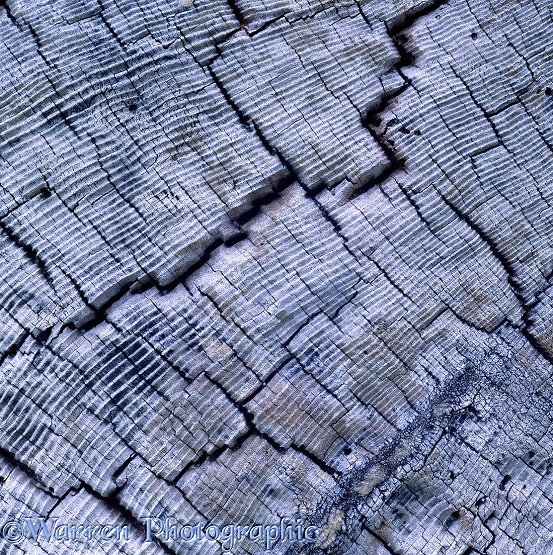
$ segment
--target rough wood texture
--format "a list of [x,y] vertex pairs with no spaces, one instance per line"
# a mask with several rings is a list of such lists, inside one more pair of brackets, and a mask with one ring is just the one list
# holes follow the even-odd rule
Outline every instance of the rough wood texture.
[[[4,520],[41,517],[62,522],[127,524],[132,530],[130,541],[15,542],[0,537],[0,554],[86,553],[215,554],[226,550],[224,542],[143,541],[147,517],[173,518],[178,525],[273,524],[286,516],[316,527],[318,538],[309,542],[278,541],[271,552],[292,555],[545,555],[553,551],[551,431],[553,356],[553,118],[553,12],[546,1],[304,0],[156,0],[5,1],[0,9],[0,504]],[[237,554],[265,553],[265,543],[245,538],[231,548]]]

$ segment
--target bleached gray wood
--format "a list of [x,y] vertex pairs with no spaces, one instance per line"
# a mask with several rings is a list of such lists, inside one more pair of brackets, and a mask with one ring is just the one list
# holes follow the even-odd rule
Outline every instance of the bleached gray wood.
[[[120,0],[30,2],[7,0],[0,11],[0,504],[4,521],[30,516],[81,522],[113,521],[133,527],[132,541],[113,543],[36,544],[29,538],[14,546],[0,536],[0,553],[221,553],[221,542],[142,542],[147,517],[174,518],[178,524],[275,524],[284,516],[318,527],[318,540],[308,543],[279,542],[273,553],[351,555],[544,555],[552,550],[551,433],[552,318],[551,313],[552,145],[551,10],[546,2],[277,0],[127,2]],[[232,552],[251,555],[266,552],[262,542],[243,540]]]

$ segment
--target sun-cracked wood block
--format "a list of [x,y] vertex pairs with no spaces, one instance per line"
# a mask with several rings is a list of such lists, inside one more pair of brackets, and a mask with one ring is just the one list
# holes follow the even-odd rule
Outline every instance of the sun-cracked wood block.
[[[77,312],[64,318],[79,323],[87,319],[86,304],[97,309],[119,291],[137,282],[153,280],[161,284],[169,283],[200,258],[205,248],[216,239],[237,234],[230,221],[250,207],[251,201],[274,187],[287,172],[276,158],[266,151],[253,131],[246,131],[205,68],[200,68],[181,40],[165,48],[150,37],[132,42],[125,48],[109,21],[112,10],[93,9],[84,20],[65,22],[58,12],[63,8],[55,4],[46,6],[36,13],[21,2],[9,8],[11,18],[3,18],[1,25],[7,41],[13,36],[20,56],[28,56],[36,69],[22,74],[19,57],[6,59],[2,100],[2,189],[0,195],[0,226],[40,267],[58,296],[70,298],[76,306],[66,307],[67,301],[60,301],[60,310]],[[43,23],[53,16],[56,28]],[[42,43],[37,53],[34,36]],[[37,75],[43,75],[38,88]]]
[[[78,540],[70,544],[54,540],[53,534],[50,541],[42,541],[39,547],[31,537],[24,538],[11,544],[3,539],[2,553],[12,555],[24,553],[34,555],[79,553],[102,554],[109,545],[110,553],[126,554],[135,553],[154,555],[161,553],[162,549],[156,545],[146,544],[142,541],[144,535],[143,531],[127,522],[118,509],[106,507],[104,501],[98,496],[83,489],[76,492],[71,491],[64,497],[60,499],[46,493],[24,471],[2,456],[0,460],[0,477],[2,481],[2,498],[0,504],[5,521],[16,520],[23,515],[25,519],[30,519],[35,533],[46,537],[58,523],[61,528],[66,524],[89,523],[92,528],[79,531],[70,527],[61,530],[59,535],[71,538],[73,533]],[[89,542],[88,535],[100,538],[100,532],[93,528],[99,525],[121,526],[121,536],[126,541],[118,542]],[[14,540],[18,530],[12,530]],[[128,532],[122,528],[126,525]]]
[[[441,8],[435,16],[422,19],[403,34],[404,47],[416,57],[413,64],[402,69],[413,85],[398,97],[382,117],[381,129],[386,129],[384,138],[393,144],[398,156],[406,158],[412,177],[403,184],[425,215],[423,196],[429,187],[436,189],[443,199],[435,208],[445,211],[449,205],[489,244],[504,266],[521,301],[527,305],[543,287],[551,271],[551,125],[550,75],[546,69],[551,55],[551,46],[541,44],[541,38],[551,26],[548,10],[543,6],[514,5],[513,9],[497,8],[484,2],[457,2]],[[435,218],[441,220],[443,216],[435,213]],[[482,29],[480,21],[487,21]]]
[[384,78],[388,69],[400,59],[382,23],[374,21],[374,29],[368,25],[358,7],[354,5],[343,9],[323,11],[308,19],[298,19],[293,26],[283,18],[252,36],[245,31],[235,34],[228,42],[220,57],[212,65],[215,74],[244,118],[250,119],[270,145],[286,159],[303,183],[310,187],[323,183],[331,186],[344,179],[359,184],[379,174],[388,162],[385,154],[363,125],[362,120],[369,108],[377,106],[381,96],[401,87],[401,80]]
[[[307,511],[317,503],[323,500],[325,495],[330,493],[335,484],[334,480],[302,454],[292,449],[282,454],[263,439],[255,436],[246,440],[238,451],[226,451],[215,461],[210,461],[200,467],[192,468],[183,475],[177,485],[198,510],[208,518],[218,522],[250,523],[260,521],[272,521],[278,514],[293,517],[297,515],[307,517]],[[258,502],[259,497],[263,497],[263,503]]]
[[[178,526],[268,525],[299,518],[318,529],[314,542],[278,542],[272,553],[316,555],[543,555],[551,552],[551,379],[553,356],[551,268],[552,143],[551,16],[547,2],[283,0],[190,1],[56,0],[46,4],[9,0],[0,7],[0,328],[0,505],[6,520],[28,516],[77,521],[111,520],[133,527],[133,541],[111,544],[78,541],[70,545],[0,542],[0,553],[166,553],[214,555],[225,550],[223,541],[176,542],[159,536],[151,543],[141,542],[148,518],[173,519]],[[261,555],[268,546],[245,537],[230,550],[237,555]]]
[[[513,534],[525,546],[514,552],[527,553],[546,553],[550,546],[550,523],[546,515],[550,513],[550,470],[547,463],[550,438],[542,422],[544,411],[549,410],[548,380],[551,368],[517,331],[512,329],[488,337],[480,332],[457,329],[458,358],[470,362],[465,371],[465,379],[455,384],[439,411],[434,410],[432,423],[421,437],[420,455],[404,461],[394,471],[396,477],[385,486],[383,494],[369,494],[366,509],[369,525],[397,552],[413,550],[420,553],[435,553],[446,550],[457,552],[472,546],[475,551],[498,553],[512,548]],[[445,415],[445,427],[438,424]],[[520,411],[512,411],[513,405],[520,406]]]
[[[1,439],[3,449],[15,449],[18,459],[30,458],[30,466],[57,495],[82,482],[92,485],[102,493],[108,493],[114,489],[112,476],[132,454],[140,454],[158,475],[171,480],[190,462],[225,445],[230,445],[248,430],[244,417],[226,397],[225,393],[203,375],[188,381],[167,364],[163,368],[151,347],[133,338],[112,336],[113,328],[106,326],[101,330],[76,338],[71,333],[62,335],[42,350],[32,341],[28,341],[17,356],[7,361],[1,369],[4,387],[1,398],[4,423]],[[115,349],[119,356],[112,356],[111,349]],[[139,365],[143,370],[135,374]],[[36,410],[28,410],[34,403]]]
[[392,3],[385,0],[303,0],[299,2],[295,0],[279,0],[275,1],[259,0],[235,0],[236,12],[243,24],[249,31],[254,32],[278,19],[285,19],[292,23],[297,20],[311,18],[323,11],[353,10],[349,13],[355,14],[360,10],[369,26],[379,22],[384,22],[388,25],[396,25],[400,22],[404,22],[405,18],[432,7],[432,0],[396,0]]
[[[285,448],[295,445],[304,449],[329,466],[341,470],[348,467],[348,455],[352,453],[352,446],[356,451],[354,456],[359,457],[370,452],[370,447],[375,448],[375,430],[382,427],[383,423],[377,412],[359,402],[352,403],[348,406],[342,402],[339,396],[328,390],[306,372],[296,362],[287,364],[246,406],[253,413],[253,422],[259,430],[272,438],[281,446]],[[391,430],[389,425],[385,430],[390,434]]]
[[[280,524],[280,518],[285,517],[294,523],[298,517],[308,525],[310,517],[309,508],[324,499],[324,494],[331,494],[336,486],[335,481],[302,454],[290,449],[281,453],[260,437],[253,436],[246,439],[243,444],[232,450],[225,450],[214,460],[192,467],[183,474],[176,484],[169,485],[145,469],[141,461],[133,460],[117,479],[122,487],[117,497],[123,507],[131,512],[138,522],[144,523],[149,516],[154,515],[165,523],[167,519],[178,528],[200,525],[205,528],[211,524],[223,527],[228,525],[241,526],[257,524]],[[173,542],[165,540],[162,532],[158,537],[177,553],[215,554],[221,552],[221,542],[198,541],[194,542]],[[246,537],[245,542],[237,542],[236,547],[232,552],[263,552],[266,546]],[[274,553],[283,553],[292,543],[288,540],[277,546]],[[263,495],[265,501],[257,503]],[[160,528],[151,527],[154,532]]]

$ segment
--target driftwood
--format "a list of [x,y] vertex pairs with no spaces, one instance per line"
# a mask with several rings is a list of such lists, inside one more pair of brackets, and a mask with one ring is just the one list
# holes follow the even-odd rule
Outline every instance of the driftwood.
[[[0,554],[117,553],[253,553],[357,555],[546,555],[553,552],[552,450],[553,300],[552,76],[552,10],[545,0],[460,1],[388,0],[165,0],[158,2],[101,0],[5,1],[0,9],[0,268],[0,507]],[[290,525],[290,534],[271,543],[243,531],[244,538],[190,541],[162,535],[160,523],[168,517],[178,530],[214,526]],[[131,538],[77,537],[35,541],[28,526],[20,539],[12,522],[47,522],[128,526]],[[144,541],[155,517],[153,541]]]

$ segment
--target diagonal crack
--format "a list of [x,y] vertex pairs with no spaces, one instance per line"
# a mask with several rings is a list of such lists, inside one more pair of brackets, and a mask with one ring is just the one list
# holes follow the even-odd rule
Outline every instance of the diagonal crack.
[[379,175],[370,179],[352,192],[348,200],[352,200],[376,186],[380,185],[391,176],[405,168],[406,160],[399,157],[393,148],[384,138],[384,132],[379,131],[381,121],[379,116],[387,107],[391,101],[400,95],[412,85],[411,80],[402,73],[402,68],[412,66],[416,57],[405,48],[406,39],[403,33],[419,19],[431,13],[446,4],[448,0],[435,0],[422,9],[413,12],[394,25],[386,26],[388,34],[394,44],[399,55],[399,61],[391,69],[396,71],[403,80],[403,85],[393,92],[383,95],[378,105],[368,111],[362,119],[363,126],[368,130],[374,140],[380,147],[388,159],[388,164]]

